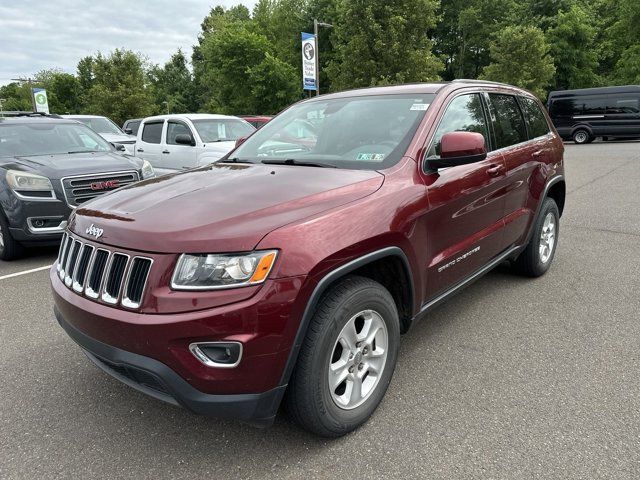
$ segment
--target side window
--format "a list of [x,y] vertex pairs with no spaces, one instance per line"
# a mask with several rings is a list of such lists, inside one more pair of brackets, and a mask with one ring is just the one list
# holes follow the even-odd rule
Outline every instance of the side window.
[[495,121],[494,125],[497,148],[503,148],[523,142],[527,140],[526,131],[524,121],[515,97],[511,95],[495,94],[489,94]]
[[464,131],[480,133],[484,136],[486,144],[488,138],[486,118],[484,112],[480,95],[478,94],[469,94],[457,97],[449,104],[440,122],[433,139],[428,153],[428,157],[439,156],[441,140],[444,134],[456,131]]
[[524,116],[526,120],[530,139],[546,135],[549,131],[549,127],[545,116],[536,101],[530,98],[520,97],[520,101]]
[[152,123],[145,123],[143,127],[142,137],[142,141],[148,143],[157,144],[161,143],[162,130],[163,126],[163,122],[154,122]]
[[550,108],[550,114],[552,118],[561,117],[573,116],[581,114],[581,106],[577,104],[576,100],[572,99],[557,99],[551,101]]
[[188,126],[182,123],[173,121],[169,121],[167,127],[166,143],[169,144],[176,145],[177,143],[175,140],[176,136],[180,134],[187,134],[193,136]]

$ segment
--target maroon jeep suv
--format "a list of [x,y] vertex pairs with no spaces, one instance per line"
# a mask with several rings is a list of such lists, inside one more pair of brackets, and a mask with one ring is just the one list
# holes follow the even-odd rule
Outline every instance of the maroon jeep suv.
[[[456,81],[442,84],[419,84],[363,89],[321,96],[294,104],[256,132],[218,163],[124,187],[78,208],[70,220],[58,258],[50,273],[58,323],[98,367],[126,384],[149,395],[197,413],[236,418],[257,425],[270,425],[283,402],[294,420],[308,430],[327,437],[343,435],[365,422],[382,400],[396,365],[401,334],[439,303],[506,260],[523,275],[540,276],[549,269],[557,246],[559,221],[565,202],[562,142],[539,101],[528,92],[501,83]],[[300,125],[314,125],[295,136],[281,134]]]

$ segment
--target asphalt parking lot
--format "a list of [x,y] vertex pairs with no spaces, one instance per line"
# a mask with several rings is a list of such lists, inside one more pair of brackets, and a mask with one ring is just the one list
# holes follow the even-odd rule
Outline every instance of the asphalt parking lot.
[[340,440],[328,441],[303,433],[281,415],[273,428],[261,430],[228,421],[199,417],[139,394],[96,369],[54,321],[47,271],[3,277],[53,263],[56,249],[33,252],[27,260],[0,264],[0,479],[37,478],[377,478],[640,478],[640,141],[566,146],[568,194],[554,265],[546,276],[535,280],[518,278],[502,266],[434,311],[404,338],[396,372],[383,405],[365,426]]

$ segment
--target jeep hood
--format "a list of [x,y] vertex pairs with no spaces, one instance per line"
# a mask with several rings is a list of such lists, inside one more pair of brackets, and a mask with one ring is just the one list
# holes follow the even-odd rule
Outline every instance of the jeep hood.
[[296,166],[232,164],[218,163],[190,171],[147,180],[99,197],[77,210],[70,223],[71,230],[82,237],[93,239],[85,233],[92,224],[104,231],[98,242],[123,248],[142,251],[172,253],[236,252],[252,250],[266,234],[282,226],[364,197],[379,189],[385,177],[376,171],[352,170]]

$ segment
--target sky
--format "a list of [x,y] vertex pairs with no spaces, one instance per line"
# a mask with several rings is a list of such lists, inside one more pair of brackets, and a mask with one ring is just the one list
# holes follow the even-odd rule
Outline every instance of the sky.
[[32,76],[40,70],[58,68],[69,73],[75,73],[77,64],[82,57],[100,52],[107,53],[117,48],[126,48],[146,55],[151,62],[161,64],[165,62],[180,48],[190,57],[192,47],[196,42],[202,20],[213,6],[220,5],[227,7],[242,3],[252,10],[256,0],[58,0],[0,0],[0,85],[9,84],[12,78]]

